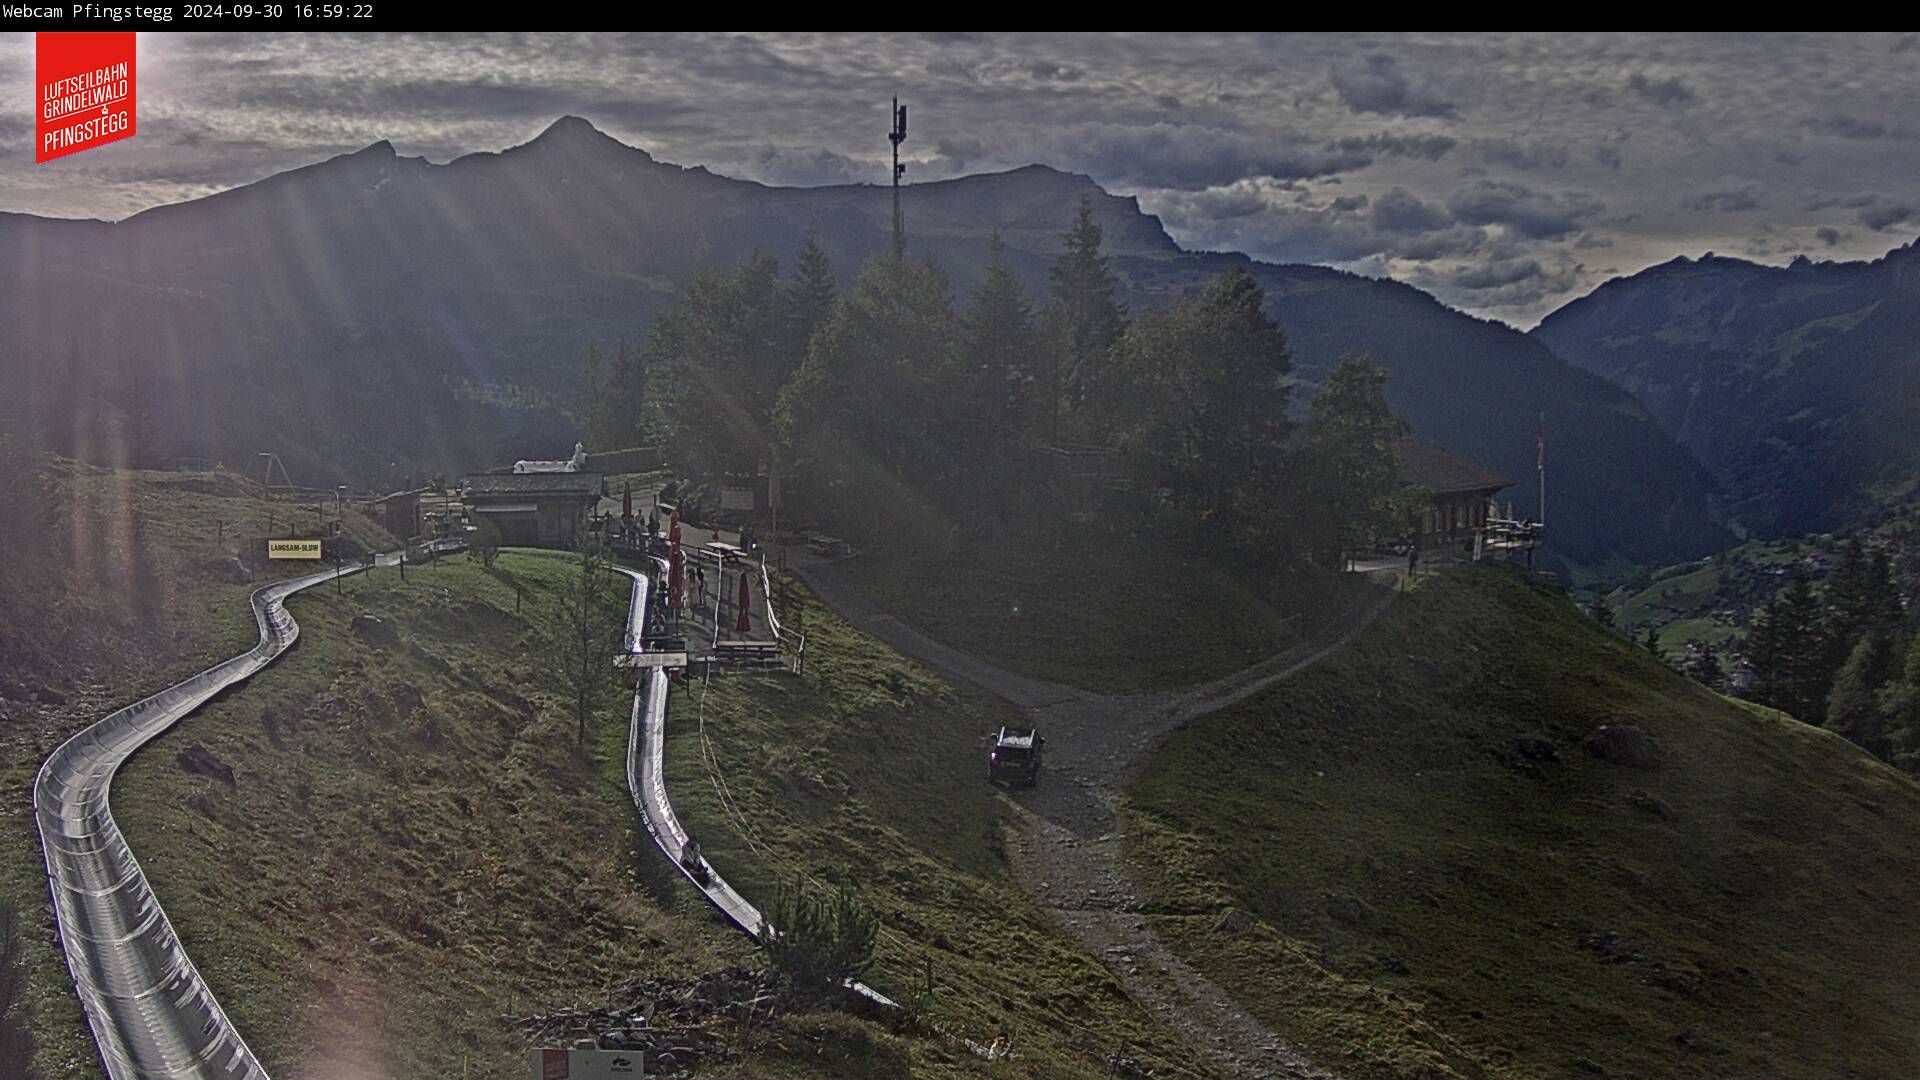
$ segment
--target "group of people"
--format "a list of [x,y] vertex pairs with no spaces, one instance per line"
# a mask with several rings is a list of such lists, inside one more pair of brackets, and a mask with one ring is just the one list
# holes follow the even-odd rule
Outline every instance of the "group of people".
[[[695,608],[705,608],[707,579],[703,566],[694,565],[685,572],[685,584],[692,594],[692,603]],[[671,609],[669,591],[663,579],[653,591],[651,601],[656,610],[664,617]]]

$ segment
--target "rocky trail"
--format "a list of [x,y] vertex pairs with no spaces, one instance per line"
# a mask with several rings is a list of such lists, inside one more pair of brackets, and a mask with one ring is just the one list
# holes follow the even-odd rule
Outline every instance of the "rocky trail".
[[1138,1003],[1229,1075],[1257,1080],[1334,1080],[1335,1074],[1318,1067],[1170,950],[1146,922],[1147,900],[1125,865],[1117,809],[1120,798],[1164,736],[1190,720],[1266,690],[1342,647],[1376,618],[1394,599],[1392,590],[1355,612],[1336,631],[1295,645],[1242,671],[1181,691],[1113,697],[1020,675],[939,643],[862,598],[838,566],[823,560],[794,557],[787,565],[839,615],[896,650],[1001,697],[1024,710],[1047,737],[1047,754],[1040,784],[1015,794],[1016,811],[1007,846],[1015,875],[1030,894],[1112,971]]

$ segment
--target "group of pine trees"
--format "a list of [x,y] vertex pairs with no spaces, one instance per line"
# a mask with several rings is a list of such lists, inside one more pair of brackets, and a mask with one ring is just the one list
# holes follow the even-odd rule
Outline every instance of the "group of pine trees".
[[1030,300],[996,236],[980,286],[959,301],[939,267],[895,256],[876,257],[842,290],[820,244],[810,237],[788,277],[765,255],[696,276],[678,305],[656,317],[644,349],[622,355],[605,376],[595,361],[589,418],[639,413],[683,482],[695,489],[774,470],[788,512],[854,538],[945,541],[966,532],[1044,523],[1055,510],[1036,452],[1097,450],[1122,460],[1128,478],[1098,515],[1113,527],[1173,523],[1224,543],[1322,561],[1398,527],[1392,507],[1398,485],[1393,446],[1406,430],[1385,404],[1385,373],[1360,357],[1339,366],[1298,431],[1289,416],[1292,360],[1283,332],[1263,311],[1263,290],[1246,269],[1231,270],[1185,298],[1135,317],[1125,309],[1090,206],[1083,203],[1063,238],[1043,303]]
[[645,439],[645,429],[635,412],[617,407],[620,403],[640,400],[644,391],[644,355],[621,341],[610,358],[604,357],[596,344],[590,344],[585,359],[579,403],[576,413],[587,445],[599,452],[639,446]]
[[1755,675],[1751,696],[1811,724],[1823,725],[1875,754],[1909,771],[1920,772],[1920,637],[1909,626],[1886,552],[1870,550],[1856,537],[1846,543],[1823,589],[1816,592],[1804,575],[1799,575],[1755,614],[1745,650]]

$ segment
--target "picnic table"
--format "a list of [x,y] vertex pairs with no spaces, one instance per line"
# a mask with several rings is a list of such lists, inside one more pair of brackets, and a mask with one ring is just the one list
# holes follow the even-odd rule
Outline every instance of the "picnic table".
[[747,552],[737,545],[718,541],[711,541],[705,545],[705,549],[720,558],[723,563],[729,564],[747,559]]

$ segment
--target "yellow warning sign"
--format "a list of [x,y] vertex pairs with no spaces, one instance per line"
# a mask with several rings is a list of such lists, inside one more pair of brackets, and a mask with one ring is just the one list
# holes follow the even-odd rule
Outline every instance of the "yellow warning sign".
[[268,539],[268,559],[295,559],[318,560],[322,558],[322,541],[318,539],[305,540],[291,539],[280,540]]

